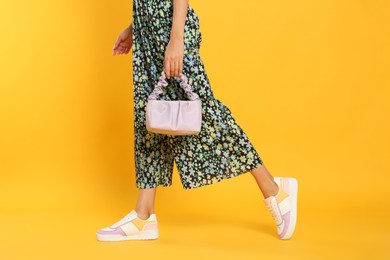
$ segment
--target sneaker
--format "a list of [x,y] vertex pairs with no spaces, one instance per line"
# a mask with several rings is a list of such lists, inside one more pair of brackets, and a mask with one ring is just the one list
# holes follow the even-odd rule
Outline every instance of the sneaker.
[[158,225],[157,221],[156,214],[151,214],[148,219],[143,219],[139,218],[136,211],[133,210],[120,220],[112,225],[101,229],[96,232],[97,240],[102,241],[111,241],[134,240],[140,240],[157,239],[159,235],[158,230]]
[[263,200],[268,210],[272,215],[273,219],[277,226],[277,233],[280,239],[289,239],[292,235],[295,229],[297,217],[297,199],[298,183],[295,178],[279,177],[274,177],[274,180],[277,184],[279,188],[278,192],[275,196],[270,196],[264,199]]

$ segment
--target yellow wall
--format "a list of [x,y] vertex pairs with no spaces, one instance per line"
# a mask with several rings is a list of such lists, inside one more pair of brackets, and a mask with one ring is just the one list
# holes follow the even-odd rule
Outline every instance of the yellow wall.
[[[254,144],[273,176],[294,176],[300,183],[300,206],[302,215],[313,210],[335,210],[347,208],[354,212],[388,212],[390,200],[389,134],[390,90],[390,6],[388,1],[325,0],[271,1],[246,0],[242,1],[208,1],[192,0],[191,4],[199,15],[203,39],[200,52],[215,96],[226,104]],[[0,54],[0,127],[0,213],[42,210],[92,210],[108,216],[104,221],[110,221],[132,207],[136,200],[135,173],[134,169],[132,72],[131,55],[112,56],[111,49],[118,35],[131,21],[132,3],[128,1],[107,2],[103,1],[3,1],[0,10],[1,49]],[[158,189],[156,211],[162,215],[168,212],[219,211],[229,212],[230,206],[246,212],[254,207],[262,207],[261,196],[253,179],[249,174],[197,190],[183,191],[176,168],[172,187]]]

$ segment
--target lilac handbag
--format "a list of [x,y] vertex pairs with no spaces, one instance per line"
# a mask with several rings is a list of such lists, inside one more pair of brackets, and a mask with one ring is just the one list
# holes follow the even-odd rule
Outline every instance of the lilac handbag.
[[197,134],[201,131],[202,115],[202,103],[197,94],[193,92],[193,88],[188,83],[187,77],[183,74],[180,75],[180,85],[185,91],[190,100],[157,100],[158,96],[168,84],[166,80],[166,76],[164,70],[163,70],[160,77],[151,94],[149,95],[146,108],[146,127],[149,132],[171,135],[190,135]]

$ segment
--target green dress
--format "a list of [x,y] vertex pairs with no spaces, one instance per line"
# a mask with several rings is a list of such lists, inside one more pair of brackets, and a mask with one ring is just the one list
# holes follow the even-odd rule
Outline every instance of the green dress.
[[[166,135],[149,132],[146,128],[146,106],[148,98],[163,71],[163,66],[165,49],[169,41],[173,12],[173,0],[133,0],[133,42],[132,53],[134,94],[134,145],[136,176],[136,188],[153,188],[159,186],[171,186],[174,161],[178,170],[183,188],[190,189],[219,182],[223,179],[234,177],[259,167],[263,162],[245,133],[235,120],[230,109],[214,96],[199,51],[202,39],[198,15],[189,4],[184,29],[184,43],[185,47],[182,73],[186,75],[189,83],[202,101],[202,127],[200,133],[195,135],[179,136]],[[172,77],[168,80],[168,85],[158,99],[171,100],[184,100],[188,99],[184,91],[179,85],[180,79]]]

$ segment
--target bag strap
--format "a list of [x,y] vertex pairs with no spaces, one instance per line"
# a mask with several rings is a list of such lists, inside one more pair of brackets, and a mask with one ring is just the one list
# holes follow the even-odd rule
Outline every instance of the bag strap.
[[[160,77],[151,94],[149,95],[148,100],[156,100],[158,96],[162,93],[164,88],[169,84],[166,80],[166,75],[164,70],[163,70]],[[190,100],[198,100],[199,96],[195,93],[194,94],[192,86],[188,84],[188,79],[182,72],[180,75],[180,81],[179,85],[183,88]]]

